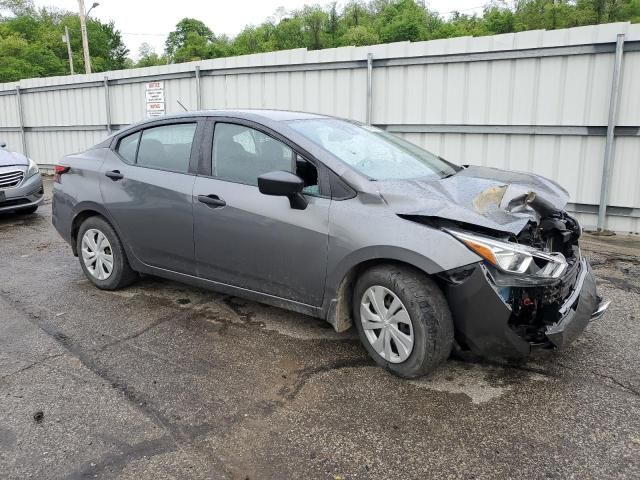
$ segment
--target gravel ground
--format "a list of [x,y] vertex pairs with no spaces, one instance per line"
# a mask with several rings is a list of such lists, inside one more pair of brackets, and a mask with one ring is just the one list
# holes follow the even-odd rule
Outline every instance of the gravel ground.
[[592,261],[602,295],[614,300],[608,313],[565,351],[535,355],[526,366],[510,367],[449,361],[433,375],[415,382],[398,379],[377,368],[361,348],[354,333],[337,334],[320,320],[150,277],[121,292],[103,292],[89,285],[69,247],[59,238],[51,225],[49,200],[34,216],[0,215],[0,478],[215,478],[231,479],[294,478],[346,479],[465,478],[640,478],[640,238],[623,236],[605,237],[584,236],[583,250]]

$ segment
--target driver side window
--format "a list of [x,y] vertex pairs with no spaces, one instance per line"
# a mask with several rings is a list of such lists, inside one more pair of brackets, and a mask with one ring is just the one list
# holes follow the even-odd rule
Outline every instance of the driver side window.
[[265,173],[280,170],[288,171],[294,173],[304,180],[304,188],[303,193],[307,195],[320,196],[317,168],[312,164],[283,143],[257,130],[241,125],[226,123],[215,123],[212,157],[213,161],[212,170],[213,176],[221,179],[243,184],[257,186],[257,177]]
[[265,173],[278,170],[293,171],[294,161],[294,151],[286,145],[254,129],[241,125],[222,123],[216,123],[214,132],[213,149],[213,165],[212,172],[215,177],[233,182],[257,186],[257,177]]

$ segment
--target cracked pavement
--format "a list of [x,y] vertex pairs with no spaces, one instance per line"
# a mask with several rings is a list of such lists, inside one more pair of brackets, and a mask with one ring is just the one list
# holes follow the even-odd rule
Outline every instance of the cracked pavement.
[[0,215],[0,478],[175,478],[250,479],[275,478],[379,479],[429,478],[640,478],[640,238],[628,236],[603,237],[585,236],[582,248],[592,261],[602,295],[614,300],[608,313],[565,351],[537,353],[525,366],[510,366],[464,363],[451,360],[427,378],[411,381],[401,380],[377,368],[362,349],[354,332],[339,335],[323,322],[297,314],[155,278],[146,278],[120,292],[102,292],[89,285],[69,247],[57,236],[51,224],[49,200],[33,216]]

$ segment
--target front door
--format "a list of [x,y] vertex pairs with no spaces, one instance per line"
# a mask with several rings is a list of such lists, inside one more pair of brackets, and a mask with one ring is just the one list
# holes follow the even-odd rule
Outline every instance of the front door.
[[[330,200],[319,195],[316,174],[315,183],[306,189],[309,203],[305,210],[291,209],[288,198],[267,196],[260,193],[257,186],[257,178],[260,174],[278,170],[296,171],[296,155],[292,148],[260,131],[245,125],[216,122],[213,140],[211,177],[197,176],[194,188],[194,220],[195,252],[198,275],[207,279],[316,306],[322,303],[326,272],[328,240],[328,224]],[[316,168],[309,164],[305,169]]]
[[187,274],[195,275],[192,192],[196,175],[188,173],[197,122],[188,122],[153,126],[121,138],[114,151],[109,153],[103,165],[104,175],[101,179],[100,187],[105,206],[115,221],[120,234],[138,259],[148,265]]

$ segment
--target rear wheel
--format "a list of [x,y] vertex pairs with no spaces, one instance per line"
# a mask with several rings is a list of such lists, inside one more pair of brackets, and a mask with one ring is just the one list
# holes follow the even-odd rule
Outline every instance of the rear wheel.
[[82,269],[89,280],[100,289],[113,290],[127,286],[137,278],[137,273],[131,269],[119,238],[109,223],[100,217],[95,216],[87,219],[81,224],[77,238],[77,247],[78,255]]
[[444,295],[436,284],[424,274],[408,267],[391,265],[376,266],[365,272],[358,280],[355,285],[353,312],[357,329],[361,340],[369,355],[380,365],[395,374],[407,378],[414,378],[425,374],[432,370],[449,356],[453,345],[453,324],[450,311]]

